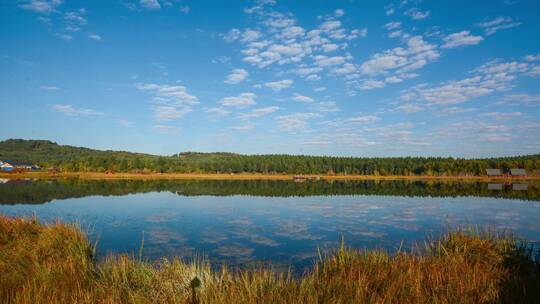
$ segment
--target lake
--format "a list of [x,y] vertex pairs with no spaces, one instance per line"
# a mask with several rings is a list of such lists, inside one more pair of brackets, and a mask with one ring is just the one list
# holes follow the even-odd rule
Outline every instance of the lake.
[[498,230],[510,229],[516,235],[538,244],[540,237],[540,184],[533,182],[522,182],[511,184],[472,182],[408,181],[308,181],[304,182],[257,180],[244,181],[190,180],[113,180],[109,181],[72,179],[54,180],[5,180],[0,180],[0,213],[11,216],[35,216],[43,222],[60,221],[78,223],[93,241],[98,243],[98,256],[103,257],[110,253],[139,253],[144,238],[143,256],[150,260],[173,256],[192,258],[195,254],[207,257],[215,266],[221,263],[243,267],[268,263],[277,268],[303,269],[314,264],[318,248],[326,252],[339,246],[340,235],[344,237],[347,246],[360,248],[380,248],[394,251],[401,247],[408,250],[416,242],[423,242],[427,235],[438,236],[449,228],[461,225],[477,225]]

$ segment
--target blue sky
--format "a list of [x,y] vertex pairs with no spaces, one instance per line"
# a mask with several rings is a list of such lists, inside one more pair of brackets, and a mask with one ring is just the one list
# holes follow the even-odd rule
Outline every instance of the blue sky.
[[227,151],[252,154],[275,153],[364,156],[440,156],[477,157],[540,153],[540,3],[536,1],[371,1],[209,1],[143,0],[81,1],[59,0],[22,0],[0,2],[0,138],[50,139],[62,144],[153,153],[167,155],[183,151]]

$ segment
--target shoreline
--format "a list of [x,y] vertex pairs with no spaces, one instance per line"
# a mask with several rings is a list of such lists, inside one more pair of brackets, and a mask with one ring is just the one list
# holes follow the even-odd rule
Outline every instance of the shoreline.
[[[195,179],[206,180],[294,180],[298,174],[270,174],[248,173],[227,174],[221,173],[150,173],[146,174],[140,173],[106,173],[84,172],[64,172],[60,173],[38,172],[25,172],[21,173],[0,173],[0,178],[13,179],[53,179],[74,178],[94,180],[98,180],[136,179],[191,180]],[[463,176],[414,176],[392,175],[385,176],[365,175],[302,175],[301,180],[325,180],[329,181],[338,180],[409,180],[413,181],[417,180],[452,181],[494,181],[501,182],[524,181],[531,181],[540,180],[540,176],[512,177]]]

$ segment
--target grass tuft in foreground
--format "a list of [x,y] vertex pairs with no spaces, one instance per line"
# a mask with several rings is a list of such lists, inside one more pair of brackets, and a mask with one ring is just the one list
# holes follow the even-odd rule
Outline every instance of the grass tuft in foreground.
[[209,264],[200,260],[187,264],[178,259],[164,260],[151,264],[123,255],[110,257],[104,262],[95,262],[92,246],[76,226],[57,223],[43,226],[33,219],[14,219],[0,216],[0,302],[5,303],[271,303],[540,303],[540,268],[538,258],[534,259],[531,247],[508,236],[470,230],[455,230],[437,240],[429,241],[417,254],[398,252],[391,255],[383,251],[360,251],[342,247],[333,254],[321,258],[312,269],[300,277],[274,273],[270,269],[244,270],[230,270],[225,268],[217,272],[211,271]]

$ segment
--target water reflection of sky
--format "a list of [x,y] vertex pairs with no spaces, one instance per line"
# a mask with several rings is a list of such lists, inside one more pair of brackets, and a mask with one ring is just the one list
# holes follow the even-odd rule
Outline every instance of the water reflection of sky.
[[301,197],[203,196],[181,196],[166,191],[110,197],[94,196],[73,199],[57,200],[41,205],[0,205],[0,212],[9,215],[31,215],[35,213],[39,219],[50,221],[58,218],[64,221],[77,222],[88,232],[92,240],[98,239],[98,253],[102,256],[108,252],[138,252],[144,235],[144,255],[151,259],[167,256],[192,257],[195,253],[207,256],[214,262],[226,262],[233,265],[246,265],[255,261],[271,261],[276,265],[293,265],[301,267],[311,264],[317,252],[317,248],[329,249],[336,246],[340,235],[344,235],[347,245],[355,247],[397,249],[402,241],[409,245],[416,241],[423,241],[428,233],[437,235],[451,225],[477,225],[493,227],[499,229],[511,229],[518,235],[536,242],[540,240],[540,202],[492,198],[465,197],[447,198],[384,196],[323,196]]

